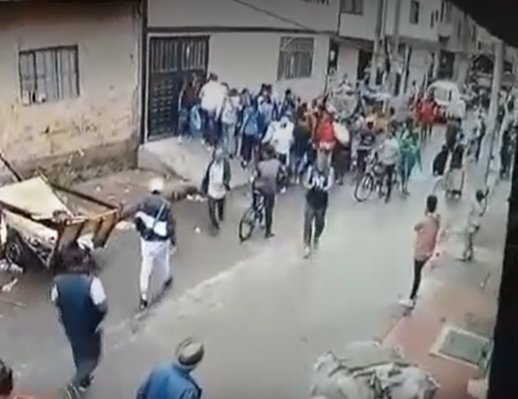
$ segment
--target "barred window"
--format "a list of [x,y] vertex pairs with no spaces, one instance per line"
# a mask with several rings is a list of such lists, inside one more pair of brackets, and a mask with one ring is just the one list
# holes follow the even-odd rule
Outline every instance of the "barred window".
[[364,6],[363,4],[363,0],[340,0],[340,12],[342,13],[353,14],[362,15]]
[[281,39],[279,56],[278,73],[278,80],[286,79],[305,78],[312,76],[312,70],[314,46],[314,38],[286,37],[282,37]]
[[78,46],[62,46],[42,49],[21,51],[19,54],[19,67],[20,87],[22,102],[25,105],[48,102],[54,102],[69,98],[75,98],[79,96]]

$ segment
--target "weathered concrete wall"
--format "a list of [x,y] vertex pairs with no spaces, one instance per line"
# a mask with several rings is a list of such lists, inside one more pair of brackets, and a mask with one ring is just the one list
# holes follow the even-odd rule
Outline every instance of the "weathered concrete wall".
[[150,27],[171,27],[175,28],[190,27],[236,27],[255,28],[308,29],[331,31],[335,31],[337,26],[339,0],[329,0],[329,4],[321,4],[297,0],[247,0],[241,3],[230,0],[148,0],[148,22]]
[[[216,73],[221,81],[239,89],[246,87],[257,91],[262,83],[271,83],[279,93],[290,87],[298,96],[308,101],[322,94],[324,90],[329,46],[329,37],[325,35],[299,34],[289,34],[274,32],[251,32],[247,33],[239,32],[198,32],[193,35],[205,35],[210,37],[209,44],[209,53],[208,68],[209,72]],[[282,36],[314,38],[312,75],[306,78],[278,80],[278,68],[280,44]],[[186,34],[179,33],[178,36],[186,36]]]
[[[0,150],[15,166],[27,171],[40,167],[63,174],[63,165],[74,171],[66,180],[98,174],[104,170],[135,163],[139,115],[139,26],[135,6],[130,3],[116,4],[81,4],[52,3],[36,4],[0,4]],[[61,45],[78,45],[79,93],[78,98],[40,104],[22,105],[18,64],[18,51],[57,46]]]

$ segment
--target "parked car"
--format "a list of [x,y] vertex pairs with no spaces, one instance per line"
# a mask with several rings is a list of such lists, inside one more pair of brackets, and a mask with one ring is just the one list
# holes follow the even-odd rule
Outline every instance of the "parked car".
[[464,119],[466,112],[466,103],[460,90],[457,84],[453,82],[444,80],[439,80],[431,84],[426,90],[425,99],[432,95],[437,106],[437,115],[439,119],[444,120],[454,117]]

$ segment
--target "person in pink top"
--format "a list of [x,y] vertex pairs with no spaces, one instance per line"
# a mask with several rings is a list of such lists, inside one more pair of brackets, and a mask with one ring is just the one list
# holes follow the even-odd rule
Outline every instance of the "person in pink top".
[[410,297],[400,302],[404,306],[410,308],[414,307],[421,280],[422,271],[427,262],[431,259],[435,252],[440,230],[440,216],[437,212],[438,198],[434,195],[429,195],[426,201],[426,212],[424,218],[417,223],[414,228],[416,235],[414,247],[414,279],[411,291]]

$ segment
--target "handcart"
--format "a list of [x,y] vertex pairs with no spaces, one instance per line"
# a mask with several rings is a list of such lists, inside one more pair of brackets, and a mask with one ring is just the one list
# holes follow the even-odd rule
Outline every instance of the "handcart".
[[110,235],[120,218],[121,206],[112,204],[74,190],[49,183],[43,174],[0,187],[0,206],[4,233],[2,247],[5,260],[25,270],[29,268],[45,268],[52,272],[56,271],[57,261],[60,253],[71,244],[76,242],[89,250],[104,247]]

